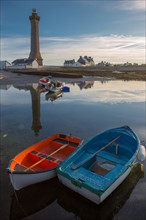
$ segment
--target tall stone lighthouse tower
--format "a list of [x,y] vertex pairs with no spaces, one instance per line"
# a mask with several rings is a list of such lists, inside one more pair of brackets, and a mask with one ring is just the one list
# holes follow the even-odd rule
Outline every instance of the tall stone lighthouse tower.
[[39,40],[39,26],[40,16],[37,15],[37,10],[35,9],[32,10],[32,14],[33,15],[29,16],[29,19],[31,23],[31,49],[29,57],[29,59],[36,59],[39,65],[42,66],[43,64],[43,60],[40,53]]

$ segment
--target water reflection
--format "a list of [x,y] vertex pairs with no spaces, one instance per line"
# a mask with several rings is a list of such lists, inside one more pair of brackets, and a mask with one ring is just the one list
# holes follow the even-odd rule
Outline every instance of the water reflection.
[[[57,178],[25,188],[21,190],[17,191],[17,193],[13,194],[11,201],[10,220],[19,220],[23,218],[31,215],[49,206],[57,199],[57,203],[64,209],[68,212],[73,214],[81,219],[91,220],[92,215],[92,220],[96,219],[103,220],[107,220],[113,219],[113,217],[119,210],[124,204],[129,197],[132,191],[139,180],[144,175],[143,166],[138,163],[132,170],[130,174],[122,184],[100,205],[97,205],[91,202],[70,190],[61,184],[59,182]],[[47,214],[49,218],[49,213],[47,213]],[[65,220],[65,215],[64,218]]]
[[31,84],[27,83],[29,84],[18,85],[14,85],[14,88],[21,90],[28,91],[30,91],[32,107],[32,125],[31,127],[35,134],[35,136],[39,136],[39,131],[41,130],[42,126],[40,120],[40,91],[39,84],[37,83]]
[[54,202],[57,197],[58,190],[59,186],[59,183],[57,178],[53,178],[53,179],[46,181],[42,183],[37,184],[27,187],[15,192],[12,196],[11,199],[10,218],[8,219],[13,220],[19,220],[23,218],[31,215],[35,213],[49,205]]
[[30,90],[31,97],[32,103],[32,130],[34,130],[35,134],[35,136],[38,136],[39,134],[39,132],[42,127],[40,120],[40,92],[39,87],[34,88],[32,85],[29,90]]
[[80,89],[80,90],[85,89],[89,89],[93,87],[94,83],[94,81],[82,81],[77,83],[76,83]]
[[63,92],[59,91],[60,92],[52,93],[49,92],[45,94],[45,98],[47,101],[50,100],[52,102],[63,96]]
[[124,204],[129,197],[132,192],[132,191],[139,180],[141,178],[144,176],[144,170],[142,165],[138,164],[132,169],[132,171],[130,174],[120,186],[102,203],[99,205],[94,204],[79,195],[68,189],[62,185],[61,189],[59,190],[58,199],[58,203],[65,209],[69,212],[70,212],[74,213],[76,217],[80,217],[80,219],[93,220],[112,220],[114,216]]
[[[128,112],[132,110],[131,114],[135,114],[134,110],[139,107],[139,111],[143,114],[145,102],[145,82],[130,81],[108,80],[101,80],[97,81],[85,80],[84,79],[81,81],[75,81],[67,82],[65,83],[71,87],[71,90],[70,94],[66,95],[62,93],[56,94],[51,94],[46,91],[43,93],[41,93],[38,83],[32,83],[17,85],[1,85],[1,90],[9,90],[2,93],[1,98],[1,102],[2,106],[14,104],[25,104],[28,98],[24,93],[20,93],[13,89],[14,88],[23,91],[30,91],[32,108],[32,123],[31,127],[34,132],[35,136],[38,137],[42,128],[44,124],[42,126],[41,116],[44,117],[40,112],[40,105],[42,105],[42,110],[44,111],[43,107],[46,101],[55,102],[59,100],[60,108],[65,111],[64,105],[66,104],[66,110],[70,104],[75,105],[71,107],[73,112],[72,115],[68,111],[66,116],[73,117],[74,111],[77,111],[75,115],[79,114],[81,108],[86,104],[86,108],[83,109],[82,116],[86,113],[87,108],[89,112],[88,117],[90,116],[90,111],[92,115],[93,113],[92,119],[94,116],[101,115],[100,118],[103,117],[105,111],[108,106],[108,114],[113,118],[116,116],[123,114],[124,120],[124,125],[129,120]],[[128,120],[123,112],[127,109],[126,115],[128,116]],[[98,114],[95,111],[98,106]],[[117,115],[117,111],[121,112]],[[102,105],[102,113],[101,110],[101,103]],[[106,109],[104,104],[107,104]],[[127,107],[126,106],[127,104],[131,104]],[[135,120],[138,118],[134,116]],[[122,104],[121,106],[116,104]],[[80,104],[80,110],[78,108]],[[111,112],[111,107],[113,109]],[[85,116],[84,122],[86,118]],[[49,110],[52,111],[52,109]]]
[[[30,91],[32,107],[32,125],[31,127],[34,132],[36,137],[39,136],[39,133],[42,128],[41,122],[40,119],[40,103],[42,91],[38,83],[29,84],[29,83],[27,84],[19,85],[15,86],[17,85],[12,86],[17,89],[26,91]],[[45,98],[47,101],[50,100],[52,102],[63,96],[63,94],[62,92],[50,93],[45,90],[44,89]],[[5,86],[1,89],[6,89],[11,88],[9,87]]]
[[[40,119],[40,102],[41,94],[44,93],[45,95],[45,99],[46,101],[51,100],[49,101],[53,102],[59,98],[63,96],[63,92],[59,91],[55,93],[51,93],[47,91],[42,89],[39,85],[38,83],[26,83],[28,84],[13,85],[14,89],[15,88],[19,90],[30,91],[31,96],[32,110],[32,125],[31,127],[34,132],[36,137],[39,136],[39,133],[42,128],[41,122]],[[76,83],[79,87],[81,89],[85,89],[90,88],[94,85],[94,81],[82,81],[84,82],[80,82]],[[8,90],[12,85],[1,85],[1,90]],[[74,83],[70,83],[73,84],[75,84]]]
[[[2,164],[1,169],[2,173],[1,184],[1,195],[3,203],[2,209],[2,213],[6,220],[7,218],[10,202],[10,187],[8,179],[6,176],[5,170],[11,158],[27,147],[49,136],[59,132],[71,134],[85,139],[91,137],[97,133],[113,127],[117,127],[121,125],[127,124],[135,130],[141,140],[144,140],[143,145],[146,145],[145,133],[145,82],[139,82],[131,81],[127,82],[118,80],[106,81],[106,84],[101,81],[92,81],[83,79],[84,83],[74,80],[64,83],[70,87],[70,93],[64,94],[52,102],[50,98],[50,94],[44,93],[39,93],[38,83],[19,84],[7,85],[1,85],[1,138],[1,160]],[[102,205],[100,209],[77,195],[73,194],[62,186],[57,194],[48,196],[49,184],[45,187],[38,186],[39,191],[43,189],[42,195],[36,196],[33,194],[32,198],[36,199],[37,204],[29,198],[33,205],[29,204],[31,211],[25,206],[26,212],[30,213],[41,209],[46,206],[50,211],[47,215],[48,209],[42,210],[39,217],[33,216],[30,219],[44,219],[54,217],[54,213],[57,213],[59,217],[64,214],[64,219],[73,219],[72,212],[84,219],[85,215],[90,217],[86,210],[91,210],[91,213],[95,216],[102,212],[103,216],[110,216],[119,210],[126,200],[128,196],[133,199],[132,204],[128,200],[122,210],[126,214],[123,214],[126,220],[127,214],[127,207],[136,208],[137,215],[144,210],[144,206],[143,191],[140,189],[145,187],[145,179],[142,179],[136,188],[138,192],[135,198],[135,191],[130,195],[134,186],[137,182],[135,174],[132,181],[132,175],[129,182],[125,184],[125,190],[123,186],[120,192],[115,194],[116,190],[110,198],[114,207],[111,207],[110,200],[105,201]],[[13,216],[18,216],[18,212],[24,213],[21,207],[17,204],[16,209],[11,211]],[[58,202],[49,203],[51,197],[57,198]],[[16,204],[16,200],[13,196],[14,203]],[[132,219],[136,216],[133,212]],[[67,195],[62,194],[67,191]],[[112,199],[113,196],[117,202]],[[104,206],[106,214],[104,213]],[[123,195],[123,201],[121,197]],[[40,203],[38,197],[40,197]]]

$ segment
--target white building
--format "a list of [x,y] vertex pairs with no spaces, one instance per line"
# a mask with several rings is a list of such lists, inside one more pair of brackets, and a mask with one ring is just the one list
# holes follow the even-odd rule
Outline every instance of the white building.
[[79,67],[96,66],[95,65],[93,58],[86,56],[82,57],[81,55],[80,57],[77,61],[76,63],[74,59],[72,60],[66,60],[65,59],[64,66]]
[[93,58],[86,56],[82,57],[81,55],[77,62],[82,66],[86,66],[84,67],[89,66],[95,66],[95,64]]
[[0,68],[1,70],[4,69],[2,70],[9,68],[11,65],[8,61],[4,60],[5,61],[0,61]]
[[38,66],[39,66],[37,61],[35,60],[28,59],[24,58],[25,59],[17,59],[12,62],[12,67],[11,65],[10,69],[25,69],[34,68],[38,68]]

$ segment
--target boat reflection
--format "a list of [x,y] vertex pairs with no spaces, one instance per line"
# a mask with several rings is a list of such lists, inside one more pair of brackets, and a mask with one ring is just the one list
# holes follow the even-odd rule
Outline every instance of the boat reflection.
[[24,218],[34,214],[39,211],[47,207],[53,203],[57,198],[57,203],[64,209],[69,212],[72,212],[77,217],[81,219],[92,220],[96,219],[101,220],[112,220],[114,216],[121,208],[130,196],[134,188],[138,182],[144,175],[144,168],[142,164],[136,164],[129,175],[121,185],[102,203],[99,205],[97,205],[88,200],[76,193],[72,191],[60,183],[59,182],[57,177],[47,181],[27,187],[15,192],[12,196],[11,200],[10,215],[10,220],[20,220]]
[[27,217],[39,211],[48,206],[55,201],[57,197],[58,191],[60,185],[58,180],[57,177],[50,180],[37,184],[32,185],[15,192],[12,196],[11,200],[10,215],[10,220],[19,220],[25,217]]
[[86,199],[78,194],[74,192],[62,185],[60,189],[59,188],[58,200],[58,204],[69,212],[71,212],[75,214],[75,216],[80,218],[81,219],[92,220],[96,219],[101,220],[112,220],[114,216],[120,209],[124,204],[129,197],[132,192],[132,191],[139,180],[141,178],[144,176],[143,165],[139,164],[138,164],[133,167],[133,168],[130,174],[129,175],[121,185],[108,197],[104,202],[99,205],[97,205]]
[[61,91],[57,91],[59,92],[51,93],[49,92],[45,94],[45,98],[46,100],[50,100],[52,102],[63,96],[63,93]]

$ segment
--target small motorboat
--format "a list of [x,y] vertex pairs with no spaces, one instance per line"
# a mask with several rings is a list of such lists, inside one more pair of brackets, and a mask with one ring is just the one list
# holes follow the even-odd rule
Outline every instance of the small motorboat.
[[144,146],[140,145],[140,141],[138,137],[135,133],[131,128],[127,126],[122,126],[124,127],[115,128],[105,131],[93,137],[86,141],[61,164],[57,170],[57,172],[59,179],[64,185],[80,194],[86,198],[97,204],[99,204],[103,201],[121,184],[131,171],[133,166],[137,162],[137,158],[143,158],[141,148],[144,149]]
[[59,165],[63,161],[78,147],[81,141],[81,139],[77,137],[69,135],[60,134],[56,134],[43,140],[29,147],[23,151],[21,152],[11,160],[7,170],[9,174],[11,182],[15,190],[18,190],[27,186],[47,180],[48,180],[56,176],[56,169]]

